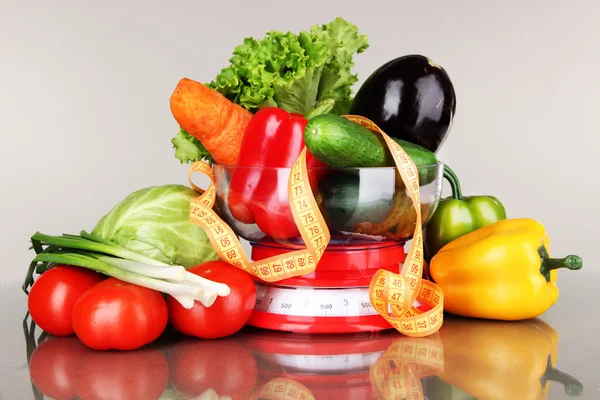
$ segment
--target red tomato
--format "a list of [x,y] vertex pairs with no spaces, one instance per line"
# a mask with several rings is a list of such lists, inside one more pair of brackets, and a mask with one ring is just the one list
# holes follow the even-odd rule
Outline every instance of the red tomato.
[[75,337],[50,337],[41,343],[33,352],[30,360],[29,369],[31,380],[40,391],[48,397],[57,400],[71,400],[77,398],[76,387],[76,382],[78,370],[77,363],[86,353],[91,352],[80,340]]
[[248,399],[257,382],[257,365],[255,359],[245,347],[231,338],[204,341],[192,340],[182,342],[174,347],[169,359],[172,383],[179,392],[191,397],[196,397],[211,387],[220,396],[228,396],[235,400],[244,400]]
[[54,267],[40,275],[31,288],[28,298],[28,308],[33,321],[43,330],[55,336],[66,336],[74,334],[72,319],[72,310],[79,297],[88,289],[104,279],[104,276],[91,270],[79,267],[59,265]]
[[207,262],[189,269],[188,271],[213,281],[227,284],[230,288],[230,295],[223,297],[217,297],[216,301],[208,308],[196,301],[192,309],[186,309],[170,296],[167,301],[169,312],[169,319],[173,327],[181,333],[206,339],[211,339],[224,337],[234,334],[246,324],[255,305],[256,299],[256,289],[253,281],[248,273],[226,262],[218,260]]
[[159,399],[169,383],[169,369],[168,364],[161,352],[153,348],[145,348],[127,352],[91,352],[82,358],[78,366],[79,372],[76,389],[81,400],[120,400],[139,399],[150,400]]
[[73,310],[73,325],[76,335],[88,346],[97,350],[115,349],[120,350],[130,350],[138,348],[150,343],[157,339],[165,329],[168,321],[168,316],[166,303],[161,293],[150,289],[124,282],[114,278],[110,278],[94,286],[84,293],[77,302]]

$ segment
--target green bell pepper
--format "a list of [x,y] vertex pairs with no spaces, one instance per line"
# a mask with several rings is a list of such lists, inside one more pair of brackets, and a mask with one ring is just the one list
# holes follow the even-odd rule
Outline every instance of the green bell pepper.
[[475,230],[506,218],[506,212],[504,206],[496,197],[484,195],[472,196],[463,196],[459,180],[455,173],[446,165],[444,169],[444,177],[450,184],[452,191],[451,197],[440,200],[434,214],[423,230],[425,255],[430,260],[442,247],[451,241]]

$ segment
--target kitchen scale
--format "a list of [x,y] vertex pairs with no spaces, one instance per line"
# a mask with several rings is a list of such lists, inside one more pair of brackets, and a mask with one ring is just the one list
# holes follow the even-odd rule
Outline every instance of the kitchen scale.
[[[294,205],[297,227],[303,234],[290,237],[287,232],[279,232],[274,225],[278,214],[284,222],[290,216],[273,211],[273,221],[262,221],[267,230],[263,230],[259,223],[247,223],[236,219],[229,208],[228,197],[232,171],[230,167],[217,165],[213,167],[218,213],[223,219],[223,223],[208,208],[204,210],[200,199],[195,203],[194,216],[207,232],[214,236],[211,241],[219,248],[224,258],[239,261],[238,253],[244,252],[227,235],[236,235],[248,241],[251,246],[250,262],[258,264],[263,260],[283,260],[290,252],[307,250],[304,240],[311,240],[314,254],[321,256],[313,271],[301,275],[275,279],[282,268],[269,272],[269,268],[275,268],[274,263],[265,264],[266,276],[272,279],[268,282],[255,272],[251,274],[256,284],[256,303],[247,324],[254,327],[278,331],[322,334],[376,332],[394,328],[388,320],[371,305],[369,288],[374,277],[380,269],[399,274],[406,258],[405,245],[413,236],[417,215],[410,207],[412,199],[403,193],[410,190],[398,183],[399,176],[395,168],[361,168],[351,173],[344,170],[328,170],[328,186],[340,181],[345,186],[329,192],[319,189],[312,199],[306,195],[312,188],[309,181],[292,168],[275,169],[268,177],[277,180],[278,190],[263,197],[256,195],[249,201],[248,208],[271,212],[265,204],[283,204],[287,202]],[[419,190],[423,221],[430,215],[440,197],[443,177],[443,165],[439,163],[419,171]],[[304,257],[291,260],[291,268],[303,269]],[[319,242],[327,241],[323,254],[318,255]],[[427,312],[420,303],[413,305]],[[323,233],[326,228],[329,232],[326,239]],[[210,199],[204,199],[207,205],[211,205]],[[290,183],[290,178],[299,180]]]
[[[383,269],[398,273],[405,258],[404,243],[395,241],[386,240],[375,242],[346,237],[338,239],[332,239],[317,266],[312,273],[279,281],[275,283],[267,283],[256,279],[257,297],[255,308],[248,321],[248,325],[271,330],[306,333],[333,333],[374,332],[393,328],[372,306],[369,297],[369,286],[372,278],[378,269]],[[289,242],[283,245],[270,239],[258,242],[251,242],[252,250],[251,256],[253,261],[257,261],[289,252],[296,249],[289,247]]]

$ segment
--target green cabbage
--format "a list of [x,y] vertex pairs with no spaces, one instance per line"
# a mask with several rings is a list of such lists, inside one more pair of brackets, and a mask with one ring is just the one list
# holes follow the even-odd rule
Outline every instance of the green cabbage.
[[186,268],[208,261],[219,259],[205,232],[200,226],[189,221],[189,212],[190,200],[198,196],[194,190],[184,185],[172,184],[145,188],[132,193],[119,203],[109,212],[101,218],[91,233],[120,245],[125,248],[142,254],[153,259],[173,265],[180,265]]

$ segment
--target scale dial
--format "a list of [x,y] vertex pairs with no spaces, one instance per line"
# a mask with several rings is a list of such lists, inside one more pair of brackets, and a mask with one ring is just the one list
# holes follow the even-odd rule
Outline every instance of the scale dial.
[[257,298],[254,311],[271,314],[307,317],[351,317],[370,316],[378,314],[370,302],[369,298],[368,287],[340,288],[287,287],[257,283]]

